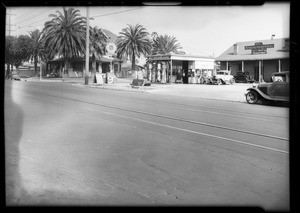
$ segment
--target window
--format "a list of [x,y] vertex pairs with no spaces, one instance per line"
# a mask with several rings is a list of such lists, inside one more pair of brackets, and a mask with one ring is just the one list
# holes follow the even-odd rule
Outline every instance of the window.
[[287,82],[287,79],[285,75],[280,75],[276,76],[277,75],[273,76],[273,82]]
[[118,66],[118,64],[114,64],[114,70],[115,72],[119,71]]

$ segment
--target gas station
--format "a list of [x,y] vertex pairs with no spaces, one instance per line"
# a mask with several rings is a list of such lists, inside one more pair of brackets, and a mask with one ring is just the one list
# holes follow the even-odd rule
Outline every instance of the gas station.
[[215,61],[214,57],[210,56],[189,55],[183,54],[179,54],[169,53],[166,54],[151,55],[147,57],[147,79],[153,83],[155,82],[164,83],[183,83],[185,84],[200,83],[200,76],[212,76],[214,69],[215,65]]

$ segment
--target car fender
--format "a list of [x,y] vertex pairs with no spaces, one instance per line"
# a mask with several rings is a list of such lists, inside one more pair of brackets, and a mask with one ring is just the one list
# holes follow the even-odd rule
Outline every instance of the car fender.
[[261,97],[267,100],[273,100],[273,99],[266,95],[258,89],[256,88],[248,88],[247,91],[254,91],[258,93],[260,97]]

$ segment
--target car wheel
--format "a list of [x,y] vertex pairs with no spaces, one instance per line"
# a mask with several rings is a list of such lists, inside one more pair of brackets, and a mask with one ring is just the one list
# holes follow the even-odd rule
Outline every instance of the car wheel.
[[230,83],[233,84],[235,84],[235,79],[233,77],[231,80],[230,78]]
[[221,85],[222,83],[221,79],[218,79],[217,82],[218,85]]
[[246,95],[246,100],[249,104],[253,104],[257,103],[258,99],[258,95],[257,92],[253,91],[249,91]]

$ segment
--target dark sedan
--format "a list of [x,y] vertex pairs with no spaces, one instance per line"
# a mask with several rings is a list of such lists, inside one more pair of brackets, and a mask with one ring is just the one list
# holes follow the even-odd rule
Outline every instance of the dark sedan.
[[253,75],[249,75],[249,72],[246,72],[240,71],[238,72],[237,72],[236,76],[234,76],[236,84],[237,83],[253,83],[254,81],[254,77]]

